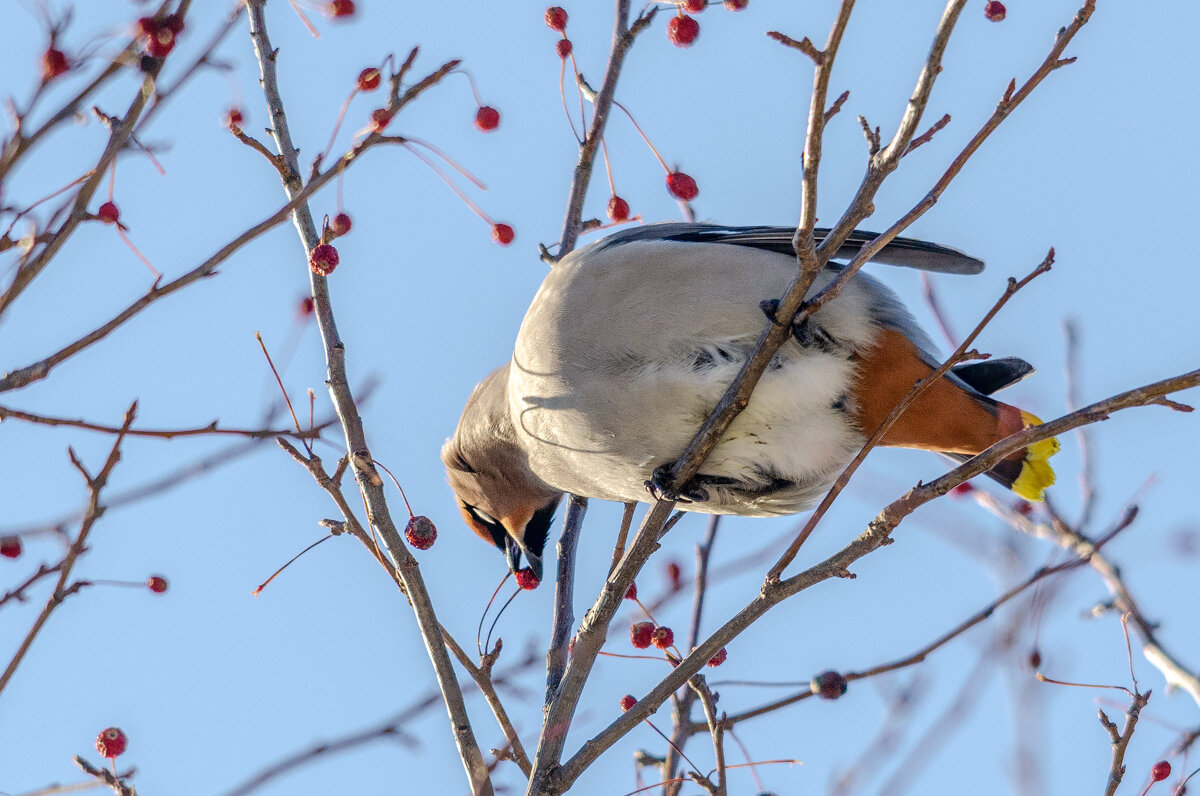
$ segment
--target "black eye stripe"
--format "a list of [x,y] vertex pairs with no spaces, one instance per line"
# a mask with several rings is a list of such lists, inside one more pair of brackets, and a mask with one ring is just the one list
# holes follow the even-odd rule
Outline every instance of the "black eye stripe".
[[503,526],[484,512],[469,504],[464,502],[463,506],[467,513],[489,531],[494,545],[502,551],[506,551],[506,545],[507,535]]

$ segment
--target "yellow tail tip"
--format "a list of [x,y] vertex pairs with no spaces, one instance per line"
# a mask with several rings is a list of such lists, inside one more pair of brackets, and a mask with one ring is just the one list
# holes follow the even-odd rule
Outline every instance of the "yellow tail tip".
[[[1026,448],[1026,454],[1020,474],[1011,488],[1014,493],[1030,502],[1043,502],[1045,489],[1054,484],[1057,479],[1047,459],[1059,452],[1061,446],[1056,438],[1049,438],[1034,443]],[[1023,411],[1022,418],[1028,427],[1040,425],[1042,420],[1031,414]]]

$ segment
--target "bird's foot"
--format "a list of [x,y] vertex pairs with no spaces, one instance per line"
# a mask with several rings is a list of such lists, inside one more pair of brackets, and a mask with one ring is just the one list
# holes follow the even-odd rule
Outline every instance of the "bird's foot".
[[[827,351],[836,346],[836,342],[824,329],[810,322],[811,318],[805,318],[800,321],[791,323],[791,334],[798,344],[805,348],[816,346]],[[785,325],[778,319],[778,309],[780,303],[778,299],[771,299],[760,302],[760,309],[771,322],[780,326]]]
[[645,487],[656,500],[665,500],[682,503],[706,502],[709,496],[707,491],[692,480],[678,490],[672,490],[671,485],[671,465],[663,465],[654,470],[650,479],[645,482]]

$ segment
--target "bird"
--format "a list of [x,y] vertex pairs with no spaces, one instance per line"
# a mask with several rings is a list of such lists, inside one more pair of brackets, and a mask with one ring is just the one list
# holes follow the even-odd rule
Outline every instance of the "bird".
[[[768,318],[798,272],[792,228],[667,222],[625,229],[565,255],[549,272],[526,311],[510,361],[490,373],[471,393],[452,437],[443,444],[442,459],[461,515],[471,530],[501,551],[514,574],[523,560],[540,580],[543,552],[555,512],[564,493],[618,502],[651,501],[663,492],[664,478],[752,352]],[[873,276],[858,270],[835,298],[794,329],[755,387],[745,410],[734,420],[698,472],[673,498],[689,511],[762,517],[792,514],[811,508],[915,383],[941,364],[935,346],[894,292]],[[1041,420],[1029,413],[989,395],[1032,374],[1031,364],[1009,356],[956,365],[921,394],[882,438],[881,445],[929,450],[963,460]],[[986,474],[1028,501],[1040,501],[1056,477],[1047,460],[1060,448],[1052,437],[1011,454]],[[954,274],[979,274],[985,263],[947,246],[897,236],[873,258],[875,262]],[[851,259],[876,234],[855,230],[833,257]],[[815,278],[809,296],[828,285],[845,267],[833,260]],[[813,240],[821,242],[829,230],[816,229]]]

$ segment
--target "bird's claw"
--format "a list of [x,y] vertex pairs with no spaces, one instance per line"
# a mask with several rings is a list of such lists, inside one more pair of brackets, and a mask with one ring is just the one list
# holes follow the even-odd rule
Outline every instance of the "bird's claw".
[[[818,342],[814,335],[809,323],[810,318],[805,318],[798,323],[794,321],[791,324],[791,333],[796,342],[806,349]],[[778,309],[781,302],[777,299],[762,300],[759,305],[760,309],[773,324],[780,326],[785,325],[778,319]]]
[[680,490],[671,489],[670,465],[663,465],[654,470],[650,479],[644,482],[646,488],[655,500],[665,500],[680,503],[707,502],[708,494],[706,490],[693,482],[686,483]]

